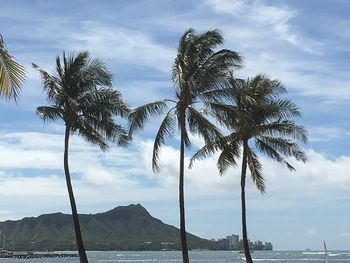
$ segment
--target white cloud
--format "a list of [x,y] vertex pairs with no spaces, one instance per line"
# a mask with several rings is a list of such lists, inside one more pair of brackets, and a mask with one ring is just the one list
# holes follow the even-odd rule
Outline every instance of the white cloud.
[[[232,191],[234,190],[238,190],[239,182],[238,170],[229,169],[228,173],[222,176],[219,175],[216,165],[216,161],[217,155],[201,161],[197,161],[192,169],[188,169],[187,167],[189,163],[189,157],[186,158],[185,163],[185,173],[186,187],[190,189],[188,195],[193,196],[203,195],[204,191],[208,195],[212,194]],[[159,163],[160,165],[160,172],[156,176],[157,180],[162,186],[170,189],[172,188],[176,188],[178,184],[179,164],[179,150],[169,146],[164,146],[161,150]],[[153,144],[152,140],[141,143],[141,148],[142,156],[145,167],[147,167],[146,171],[151,171],[151,163]]]
[[312,237],[318,237],[319,236],[317,231],[315,230],[317,229],[311,228],[306,232],[307,236]]
[[30,168],[43,169],[56,169],[60,167],[61,161],[61,154],[57,152],[48,151],[32,148],[24,150],[17,148],[9,147],[9,144],[5,144],[1,143],[0,146],[0,152],[2,156],[6,156],[6,158],[0,158],[0,167],[8,169],[11,168],[19,168],[26,169]]
[[[63,168],[63,135],[27,132],[5,133],[0,137],[0,153],[2,157],[0,163],[0,200],[1,198],[0,210],[6,211],[11,203],[11,213],[4,213],[0,214],[0,220],[11,219],[16,219],[29,215],[60,211],[70,212],[66,190],[66,186]],[[172,192],[176,193],[176,189],[172,190],[160,188],[156,185],[148,185],[147,178],[138,153],[113,146],[108,153],[103,153],[98,149],[91,146],[78,137],[72,136],[70,148],[70,166],[72,182],[77,202],[82,212],[93,212],[98,207],[110,204],[109,209],[117,204],[140,203],[150,200],[157,200],[162,196],[163,201],[173,198]]]
[[[160,156],[160,174],[153,175],[151,167],[151,161],[153,142],[149,140],[145,141],[136,140],[130,149],[122,149],[118,147],[112,147],[110,152],[104,153],[84,142],[80,138],[73,136],[71,143],[70,162],[73,184],[80,203],[85,206],[108,203],[112,200],[135,202],[164,199],[168,200],[177,195],[178,181],[178,168],[179,152],[176,147],[168,146],[163,147]],[[55,134],[41,133],[17,133],[4,133],[0,138],[0,153],[2,157],[0,163],[0,195],[4,198],[21,200],[27,196],[61,199],[65,200],[65,184],[62,166],[63,136]],[[350,156],[341,156],[337,158],[331,159],[313,150],[307,150],[308,162],[304,164],[291,160],[297,171],[293,173],[280,165],[265,157],[261,157],[264,174],[267,184],[267,194],[263,197],[266,203],[261,207],[261,197],[248,175],[247,183],[247,197],[250,202],[250,208],[254,210],[277,210],[300,205],[306,200],[331,200],[350,190],[350,178],[348,174],[350,167]],[[240,191],[240,167],[231,168],[223,176],[219,176],[216,166],[217,154],[209,158],[196,162],[193,168],[185,170],[186,188],[186,197],[192,199],[214,196],[227,196]],[[195,146],[199,146],[202,141],[193,136]],[[186,156],[186,167],[190,156]],[[99,198],[94,198],[98,192]],[[0,206],[0,210],[7,210]]]
[[[308,159],[306,164],[292,160],[290,161],[297,171],[292,172],[272,160],[262,156],[261,161],[263,165],[263,171],[267,184],[267,193],[274,192],[298,199],[303,195],[307,196],[312,195],[318,195],[320,191],[328,190],[333,192],[340,191],[345,191],[350,189],[350,178],[347,173],[350,169],[350,156],[341,156],[334,159],[330,159],[325,156],[310,149],[306,151]],[[239,191],[240,183],[240,166],[229,169],[223,176],[219,176],[216,166],[217,154],[209,158],[195,162],[194,167],[185,171],[187,183],[187,187],[191,189],[189,195],[196,195],[205,192],[206,194],[217,193],[228,193],[234,191]],[[178,159],[179,153],[178,149],[168,146],[162,148],[160,156],[160,176],[156,178],[166,187],[176,187],[178,175]],[[142,154],[145,165],[150,172],[153,141],[142,142]],[[253,191],[257,191],[252,183],[248,174],[248,190]],[[190,155],[184,163],[188,164]],[[296,190],[301,196],[295,194]],[[240,159],[236,162],[240,165]]]
[[342,139],[350,137],[350,131],[348,130],[336,127],[330,127],[314,126],[310,126],[306,129],[309,131],[309,141],[312,142],[327,142],[335,140]]
[[0,177],[0,187],[1,195],[4,197],[10,198],[14,196],[26,198],[31,197],[43,197],[49,198],[52,196],[65,196],[65,182],[62,177],[54,175],[49,175],[49,174],[44,177],[31,177],[15,176],[11,174],[7,174]]

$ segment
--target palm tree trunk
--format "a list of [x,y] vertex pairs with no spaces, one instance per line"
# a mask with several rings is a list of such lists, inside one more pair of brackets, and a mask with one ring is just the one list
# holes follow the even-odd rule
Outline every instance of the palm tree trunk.
[[189,259],[187,243],[186,235],[185,222],[185,217],[184,196],[184,146],[185,148],[184,142],[185,138],[184,131],[185,127],[184,123],[181,123],[181,133],[180,158],[180,162],[179,183],[179,196],[180,218],[180,231],[182,250],[183,262],[185,263],[189,263]]
[[68,151],[69,143],[70,127],[66,125],[65,137],[64,162],[64,168],[67,186],[70,202],[71,207],[74,226],[79,255],[80,259],[80,263],[88,263],[88,261],[85,250],[82,238],[79,220],[76,205],[70,176],[68,162]]
[[247,234],[246,214],[245,193],[245,181],[246,177],[247,159],[247,153],[246,153],[248,145],[247,141],[246,140],[243,144],[243,156],[242,160],[241,181],[241,196],[242,216],[242,227],[243,245],[246,261],[248,263],[252,263],[253,261],[250,252]]

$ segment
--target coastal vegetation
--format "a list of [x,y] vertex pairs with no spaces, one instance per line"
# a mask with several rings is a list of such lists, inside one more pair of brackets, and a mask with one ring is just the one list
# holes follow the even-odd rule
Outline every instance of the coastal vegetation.
[[[306,157],[297,142],[307,142],[307,132],[303,127],[295,123],[294,118],[301,117],[300,109],[290,100],[284,97],[286,90],[280,81],[261,74],[245,80],[234,76],[233,71],[242,66],[242,57],[238,52],[227,49],[216,50],[223,44],[224,36],[218,29],[197,33],[192,29],[187,29],[180,39],[171,74],[174,96],[139,106],[131,110],[118,91],[113,89],[112,77],[105,64],[100,59],[92,59],[87,51],[76,54],[57,56],[54,73],[50,74],[36,64],[32,65],[40,74],[49,106],[37,106],[37,114],[45,121],[63,121],[65,126],[64,139],[64,156],[63,165],[72,214],[75,237],[81,263],[87,263],[88,259],[85,252],[85,245],[90,246],[91,236],[97,233],[93,229],[103,229],[102,225],[107,223],[113,213],[107,213],[101,222],[82,235],[80,221],[87,223],[85,216],[79,219],[69,168],[69,142],[72,135],[77,134],[93,145],[97,145],[103,151],[108,150],[110,142],[122,146],[127,146],[135,133],[143,129],[151,118],[162,118],[154,140],[152,158],[152,172],[158,172],[162,168],[159,163],[160,151],[168,139],[174,138],[179,133],[179,179],[178,189],[180,228],[179,232],[174,227],[169,233],[173,238],[179,241],[177,249],[181,247],[183,263],[190,263],[188,249],[195,247],[193,242],[203,242],[186,232],[184,183],[186,149],[191,145],[190,134],[197,135],[203,139],[205,145],[194,154],[189,164],[191,168],[194,161],[218,153],[217,165],[220,174],[241,161],[241,188],[242,228],[243,244],[246,262],[253,262],[250,252],[248,240],[245,187],[248,168],[253,181],[260,192],[264,193],[266,189],[260,155],[264,155],[284,165],[291,170],[295,169],[288,159],[293,156],[296,160],[306,162]],[[2,37],[0,37],[0,95],[16,100],[25,76],[24,67],[14,61],[5,48]],[[129,122],[127,129],[117,123],[117,117]],[[164,228],[161,224],[151,220],[152,228]],[[137,212],[142,211],[143,221],[150,219],[144,211],[138,207]],[[142,230],[127,229],[137,235],[142,235]],[[105,248],[121,249],[117,246],[110,246],[106,243]],[[57,228],[57,234],[63,234],[62,229]],[[126,248],[133,244],[133,238]],[[108,239],[107,234],[100,239]],[[127,221],[132,219],[126,216]]]
[[301,113],[297,106],[291,100],[279,97],[287,91],[279,80],[270,80],[267,76],[261,74],[246,80],[234,78],[232,72],[227,80],[227,87],[221,91],[223,95],[223,99],[219,101],[207,103],[211,115],[223,126],[229,131],[229,134],[215,141],[209,142],[192,157],[191,162],[197,159],[209,156],[217,151],[220,152],[217,163],[220,174],[224,173],[228,167],[237,165],[237,158],[241,157],[242,161],[241,168],[241,198],[242,220],[242,231],[244,251],[247,263],[253,262],[250,252],[247,233],[245,191],[247,167],[249,168],[252,180],[260,192],[264,193],[266,188],[262,170],[262,165],[256,152],[258,151],[263,154],[284,165],[291,170],[296,170],[284,157],[295,157],[297,160],[305,162],[306,156],[295,141],[307,142],[307,137],[306,130],[301,126],[297,125],[291,118],[300,117]]
[[126,146],[128,142],[128,137],[126,132],[123,127],[115,123],[115,117],[118,116],[125,118],[128,116],[129,110],[127,103],[123,101],[120,93],[112,88],[112,77],[103,62],[97,59],[91,59],[88,52],[80,52],[76,56],[63,53],[62,60],[57,56],[55,72],[53,76],[34,63],[33,67],[39,71],[43,82],[43,90],[46,94],[50,106],[41,106],[37,108],[37,114],[45,121],[63,120],[65,125],[64,148],[64,169],[67,187],[72,213],[77,246],[81,263],[86,263],[88,262],[82,237],[75,199],[72,186],[68,160],[69,139],[71,134],[77,134],[82,137],[88,142],[92,144],[97,145],[105,152],[108,148],[107,140],[115,141],[122,146]]
[[188,263],[189,261],[185,222],[184,191],[184,171],[185,147],[190,146],[191,142],[189,136],[189,132],[200,135],[208,143],[221,135],[217,127],[206,118],[196,106],[201,102],[211,101],[215,98],[216,91],[222,87],[222,81],[229,69],[235,68],[241,66],[241,58],[238,53],[230,50],[224,49],[217,51],[213,50],[223,44],[223,36],[221,32],[217,30],[211,30],[197,35],[193,29],[188,29],[179,40],[178,52],[172,68],[172,76],[175,92],[175,99],[166,99],[146,104],[134,109],[129,116],[130,122],[130,130],[131,134],[137,130],[143,128],[145,123],[149,118],[165,114],[155,138],[154,142],[152,164],[154,173],[159,170],[158,160],[160,148],[164,144],[167,137],[173,136],[177,126],[180,134],[179,188],[180,227],[182,250],[183,262]]

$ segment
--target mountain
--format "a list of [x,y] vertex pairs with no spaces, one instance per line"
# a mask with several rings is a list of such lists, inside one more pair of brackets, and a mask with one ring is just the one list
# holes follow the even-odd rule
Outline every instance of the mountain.
[[[84,242],[87,250],[149,250],[172,249],[180,249],[180,244],[179,229],[173,226],[164,223],[158,219],[152,217],[144,207],[139,204],[136,205],[120,206],[103,213],[93,214],[88,215],[84,214],[79,215]],[[0,230],[2,234],[0,240],[6,249],[13,250],[76,250],[74,230],[71,215],[59,213],[41,215],[38,217],[32,217],[26,218],[16,221],[9,220],[4,222],[0,222]],[[216,244],[215,242],[200,238],[191,234],[187,234],[189,249],[214,249]]]

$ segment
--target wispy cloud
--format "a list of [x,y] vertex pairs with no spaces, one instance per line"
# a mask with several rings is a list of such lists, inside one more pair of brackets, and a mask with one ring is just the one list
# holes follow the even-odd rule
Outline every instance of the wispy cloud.
[[150,36],[138,31],[115,27],[90,21],[84,21],[76,31],[71,33],[68,40],[67,48],[78,51],[84,47],[84,49],[89,50],[97,56],[102,58],[112,60],[121,65],[131,64],[141,65],[159,70],[167,74],[169,73],[172,61],[175,55],[176,50],[169,48],[164,45],[155,42]]
[[[321,52],[316,49],[317,45],[309,40],[307,40],[293,29],[293,25],[291,20],[297,16],[297,11],[289,6],[285,5],[274,6],[265,4],[261,1],[254,1],[250,0],[246,1],[241,0],[237,1],[232,1],[226,0],[222,1],[212,0],[207,0],[206,3],[219,13],[226,13],[239,20],[244,22],[239,22],[241,26],[246,26],[255,29],[255,36],[262,36],[272,30],[280,39],[289,43],[298,48],[302,49],[303,51],[315,54],[319,54]],[[271,35],[269,35],[270,39]]]
[[319,127],[309,126],[308,129],[310,134],[309,139],[310,142],[327,142],[336,140],[340,139],[344,139],[350,137],[350,132],[349,130],[337,127]]

